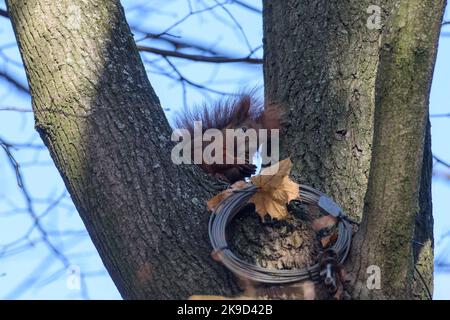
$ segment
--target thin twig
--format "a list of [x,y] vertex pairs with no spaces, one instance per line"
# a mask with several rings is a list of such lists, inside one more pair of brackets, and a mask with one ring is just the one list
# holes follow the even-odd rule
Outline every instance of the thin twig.
[[441,159],[434,155],[433,156],[434,160],[440,164],[445,166],[449,168],[450,168],[450,164]]
[[164,57],[164,58],[169,65],[178,76],[178,80],[182,82],[182,83],[185,82],[194,87],[211,92],[216,94],[227,95],[233,95],[230,93],[228,93],[221,91],[209,88],[203,85],[194,82],[185,77],[178,69],[168,58]]
[[225,6],[225,5],[216,0],[215,1],[220,7],[228,16],[233,22],[238,29],[242,36],[250,52],[252,51],[252,47],[245,32],[243,28],[239,22],[233,15]]
[[216,4],[214,5],[209,7],[194,11],[191,11],[183,17],[160,33],[158,33],[158,36],[161,36],[166,34],[171,30],[185,21],[192,16],[198,14],[209,11],[213,10],[218,7],[220,6],[220,4]]
[[0,72],[0,77],[2,77],[7,81],[12,84],[21,91],[24,92],[28,94],[29,92],[28,88],[17,80],[5,72],[1,71]]
[[22,179],[21,181],[19,170],[19,163],[18,163],[13,155],[10,150],[12,146],[9,144],[0,139],[0,144],[1,146],[4,150],[9,160],[9,161],[13,167],[15,172],[16,178],[17,183],[20,188],[23,188]]
[[0,106],[0,111],[12,111],[28,113],[29,112],[34,112],[30,109],[17,107],[11,106]]
[[140,33],[145,35],[143,39],[136,40],[137,43],[144,40],[149,39],[163,41],[170,45],[175,49],[191,48],[197,50],[201,52],[208,53],[212,55],[220,55],[218,52],[209,47],[207,47],[192,41],[181,40],[177,37],[166,35],[159,35],[153,32],[147,32],[142,30],[138,27],[131,27],[134,32]]
[[235,0],[232,1],[232,2],[248,10],[258,14],[260,14],[263,12],[259,9],[251,6],[243,1]]
[[446,113],[448,114],[438,114],[430,115],[430,117],[435,118],[450,117],[450,113]]

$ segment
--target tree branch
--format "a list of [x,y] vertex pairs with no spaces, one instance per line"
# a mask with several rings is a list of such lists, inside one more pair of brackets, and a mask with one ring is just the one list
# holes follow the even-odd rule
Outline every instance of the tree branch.
[[231,2],[235,3],[244,8],[255,13],[260,14],[262,13],[262,10],[259,9],[252,6],[248,4],[243,1],[238,0],[234,0]]
[[448,168],[450,168],[450,164],[446,162],[438,157],[434,155],[433,154],[433,159],[437,162],[447,167]]
[[450,113],[446,114],[438,114],[430,115],[431,118],[439,118],[450,117]]
[[17,112],[28,113],[32,112],[32,110],[27,108],[23,108],[12,106],[0,106],[0,111],[15,111]]
[[146,39],[150,39],[164,42],[172,46],[175,50],[186,48],[190,48],[195,49],[201,52],[208,53],[212,55],[219,55],[219,53],[211,48],[207,47],[203,45],[192,41],[188,41],[182,40],[177,37],[170,35],[165,34],[161,35],[154,32],[145,31],[136,26],[132,27],[133,33],[137,32],[144,35],[144,37],[135,41],[138,43]]
[[263,60],[261,59],[246,57],[239,58],[235,58],[219,56],[214,57],[199,55],[188,54],[175,51],[161,49],[145,46],[139,45],[138,48],[140,51],[154,53],[166,57],[173,57],[195,61],[203,62],[216,63],[241,63],[258,64],[262,64]]
[[0,71],[0,76],[13,85],[18,89],[23,92],[29,94],[29,91],[27,87],[14,78],[8,74],[2,71]]
[[7,18],[9,18],[9,15],[7,11],[3,9],[0,9],[0,16]]

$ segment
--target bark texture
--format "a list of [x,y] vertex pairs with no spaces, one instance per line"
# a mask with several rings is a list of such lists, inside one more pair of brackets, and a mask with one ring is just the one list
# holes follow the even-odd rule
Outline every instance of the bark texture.
[[[295,1],[264,0],[264,67],[266,100],[283,105],[285,113],[285,134],[282,139],[282,157],[292,156],[295,178],[330,194],[351,216],[360,218],[364,210],[363,224],[356,240],[352,263],[356,298],[411,298],[416,290],[421,295],[424,287],[414,285],[414,262],[423,265],[422,274],[429,282],[432,278],[430,168],[430,150],[429,137],[425,140],[428,96],[444,0],[381,1],[383,27],[379,30],[367,28],[367,9],[372,1],[339,1],[335,0]],[[36,125],[111,276],[124,298],[144,299],[185,298],[193,294],[217,294],[231,296],[239,291],[232,275],[211,259],[206,229],[208,216],[203,201],[210,196],[212,180],[195,168],[173,165],[170,158],[171,132],[156,95],[148,80],[123,12],[118,0],[8,0],[7,4],[26,69],[32,95]],[[233,243],[242,254],[263,264],[281,268],[294,265],[298,257],[274,255],[280,248],[305,247],[310,253],[317,249],[308,242],[311,237],[288,236],[285,226],[268,226],[270,232],[276,230],[277,246],[256,248],[246,245],[259,238],[257,221],[241,224],[241,240]],[[383,289],[375,294],[364,290],[365,268],[372,263],[383,268]],[[413,254],[412,246],[414,233],[418,244]],[[309,264],[308,257],[299,257]]]
[[[414,272],[419,270],[415,265],[413,251],[415,236],[421,232],[415,227],[422,228],[418,221],[422,220],[424,228],[429,222],[431,214],[423,211],[430,203],[422,198],[425,191],[420,187],[429,189],[430,169],[429,136],[427,138],[429,94],[436,55],[438,38],[445,1],[418,1],[401,1],[389,10],[382,39],[376,87],[373,153],[368,188],[365,201],[363,222],[356,240],[355,252],[360,253],[353,259],[358,281],[355,289],[356,295],[366,298],[413,298],[416,293],[414,289]],[[427,239],[422,235],[423,248],[417,254],[422,271],[429,280],[433,278],[428,274],[432,269],[431,249],[432,241],[432,230],[429,230]],[[381,269],[381,290],[367,290],[365,283],[360,284],[369,265],[378,265]]]
[[203,200],[211,195],[204,187],[210,181],[200,172],[172,164],[170,153],[172,146],[170,138],[172,132],[166,120],[157,97],[148,80],[119,1],[92,1],[8,0],[8,8],[21,50],[31,90],[36,121],[36,126],[65,182],[74,202],[105,265],[122,296],[127,299],[164,298],[184,298],[197,293],[230,295],[235,287],[232,277],[217,263],[210,258],[210,248],[207,238],[207,214]]
[[265,95],[266,100],[283,105],[285,113],[285,129],[282,136],[281,147],[282,158],[289,156],[293,159],[295,176],[304,183],[309,184],[331,195],[353,217],[360,216],[367,184],[370,165],[373,127],[374,89],[377,72],[380,30],[372,30],[366,27],[367,15],[366,10],[373,1],[268,1],[264,1]]
[[[293,158],[298,179],[304,183],[311,184],[332,196],[350,216],[363,220],[349,266],[357,289],[353,293],[353,298],[398,298],[427,297],[427,289],[432,289],[432,263],[431,160],[429,129],[426,125],[429,92],[443,10],[446,1],[286,1],[265,0],[264,4],[265,96],[268,101],[284,106],[286,131],[282,138],[282,154]],[[368,275],[365,268],[374,264],[381,268],[381,290],[365,291]],[[368,19],[372,12],[368,8],[375,4],[380,7],[381,28],[369,28]]]

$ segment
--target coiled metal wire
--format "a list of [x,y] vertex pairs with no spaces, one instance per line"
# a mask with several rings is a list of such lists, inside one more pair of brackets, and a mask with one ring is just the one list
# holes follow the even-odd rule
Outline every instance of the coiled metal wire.
[[[284,284],[309,280],[316,282],[320,281],[321,277],[322,266],[320,261],[313,265],[301,269],[283,270],[278,270],[265,268],[252,264],[241,259],[232,252],[228,246],[226,236],[226,229],[228,225],[232,220],[248,202],[251,197],[255,194],[258,188],[253,185],[236,191],[231,195],[225,199],[216,207],[216,211],[211,214],[208,229],[210,241],[215,253],[223,264],[232,272],[237,276],[261,283],[276,284]],[[350,249],[352,238],[352,227],[350,222],[337,204],[321,192],[311,187],[304,185],[300,185],[300,202],[309,205],[317,205],[325,214],[329,214],[338,218],[338,236],[335,242],[327,251],[331,251],[335,254],[338,263],[342,264],[346,259]]]

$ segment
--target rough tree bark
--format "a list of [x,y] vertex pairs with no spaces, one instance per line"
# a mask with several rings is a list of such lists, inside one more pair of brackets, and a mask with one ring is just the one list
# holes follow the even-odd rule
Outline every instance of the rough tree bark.
[[[327,192],[342,206],[349,215],[362,220],[349,268],[353,271],[355,291],[352,296],[363,298],[428,298],[427,289],[432,290],[433,247],[431,200],[431,145],[427,123],[429,93],[440,27],[445,1],[291,1],[285,2],[266,0],[264,12],[266,100],[285,106],[286,130],[282,140],[282,154],[293,156],[297,178]],[[366,291],[367,268],[370,264],[381,267],[381,290]],[[367,27],[368,8],[376,3],[381,9],[381,28]]]
[[234,287],[231,276],[210,258],[210,247],[207,240],[207,216],[202,199],[211,196],[206,188],[208,180],[199,170],[173,165],[170,156],[172,145],[170,140],[171,130],[166,120],[158,99],[149,82],[119,1],[55,1],[47,0],[21,1],[8,1],[8,8],[21,50],[30,86],[37,129],[49,150],[95,245],[108,271],[123,297],[129,299],[162,298],[185,298],[194,293],[215,293],[230,295]]
[[[428,97],[444,0],[381,1],[383,25],[382,30],[371,30],[366,27],[368,1],[286,1],[265,0],[264,4],[265,86],[267,100],[280,103],[285,109],[286,129],[282,141],[282,154],[292,156],[296,177],[330,194],[355,218],[364,215],[351,264],[355,298],[411,298],[413,293],[413,234],[425,246],[414,255],[429,282],[432,278],[432,273],[429,139],[425,140]],[[173,165],[170,159],[171,131],[157,98],[148,80],[123,12],[118,0],[62,0],[7,0],[8,7],[30,84],[37,129],[48,148],[97,249],[105,265],[123,297],[128,299],[165,298],[185,298],[193,294],[233,295],[239,291],[234,278],[211,258],[206,229],[208,216],[203,201],[210,196],[213,180],[194,167]],[[375,294],[362,289],[366,279],[365,268],[371,264],[379,265],[385,275],[381,291]],[[418,259],[421,252],[426,258]]]

